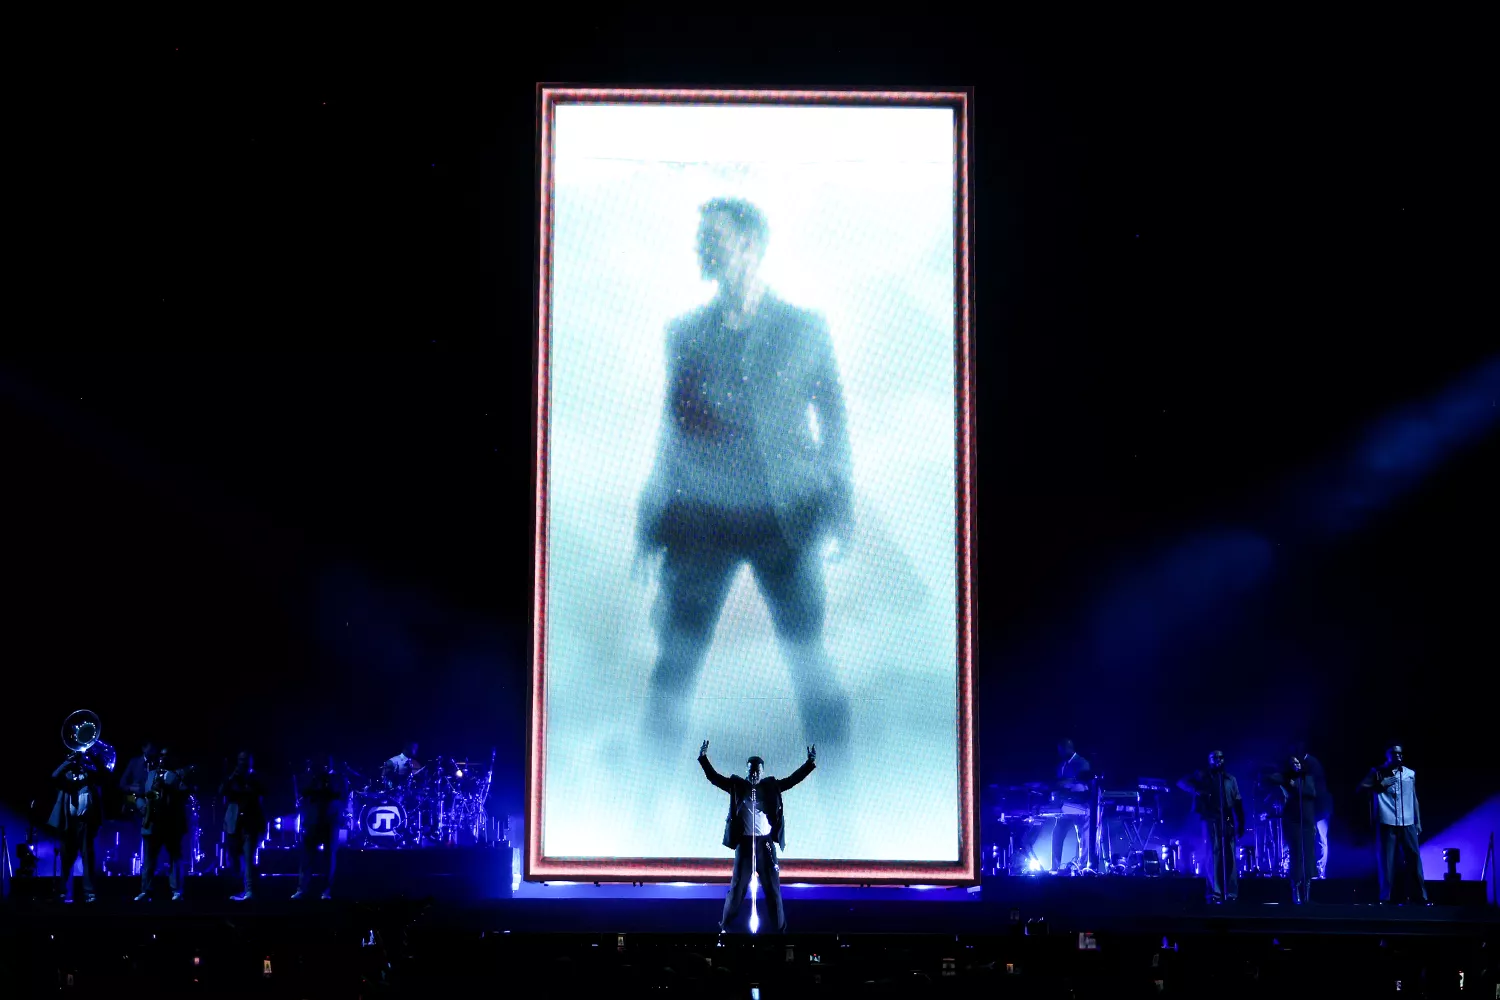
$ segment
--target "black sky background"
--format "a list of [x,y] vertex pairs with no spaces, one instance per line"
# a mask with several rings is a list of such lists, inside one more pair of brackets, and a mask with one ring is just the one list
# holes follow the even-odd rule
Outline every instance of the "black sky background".
[[1495,202],[1478,109],[1481,63],[1453,37],[1323,38],[1084,39],[1067,32],[954,32],[922,21],[638,18],[581,22],[557,41],[259,39],[172,29],[125,51],[62,54],[22,87],[19,133],[35,139],[16,172],[11,316],[0,366],[0,450],[6,581],[0,663],[15,776],[3,799],[19,811],[59,756],[58,725],[71,708],[93,707],[122,751],[155,732],[211,769],[248,744],[274,774],[321,748],[364,769],[415,737],[430,752],[498,756],[497,804],[521,811],[530,605],[535,83],[975,86],[981,780],[1022,780],[1051,765],[1053,741],[1069,733],[1110,773],[1179,776],[1218,743],[1248,767],[1294,735],[1309,735],[1343,792],[1394,738],[1407,742],[1432,830],[1500,787],[1483,739],[1495,702],[1498,448],[1492,433],[1350,536],[1323,544],[1286,540],[1275,573],[1192,643],[1121,675],[1091,678],[1069,651],[1093,604],[1118,579],[1196,531],[1263,522],[1288,480],[1342,458],[1376,419],[1428,397],[1500,351],[1488,290]]

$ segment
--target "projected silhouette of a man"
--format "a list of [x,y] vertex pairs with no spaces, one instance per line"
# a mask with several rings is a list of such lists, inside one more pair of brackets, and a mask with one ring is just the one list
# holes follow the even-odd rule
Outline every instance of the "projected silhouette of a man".
[[662,566],[654,625],[659,647],[651,680],[650,720],[660,737],[680,736],[688,698],[708,651],[733,575],[747,561],[768,607],[807,731],[817,740],[835,743],[845,738],[849,724],[849,705],[824,648],[824,542],[830,537],[847,549],[852,523],[851,460],[840,377],[828,328],[821,316],[778,300],[758,275],[768,235],[765,219],[756,207],[739,199],[715,199],[702,206],[697,249],[703,275],[717,282],[719,292],[710,303],[669,323],[667,330],[667,394],[657,457],[639,505],[637,566]]

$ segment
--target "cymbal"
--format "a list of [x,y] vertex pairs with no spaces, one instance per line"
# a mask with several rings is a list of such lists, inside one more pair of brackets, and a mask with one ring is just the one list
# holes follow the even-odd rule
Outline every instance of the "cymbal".
[[1008,790],[1013,791],[1045,790],[1050,786],[1043,782],[1030,782],[1022,784],[1014,785],[1009,786]]

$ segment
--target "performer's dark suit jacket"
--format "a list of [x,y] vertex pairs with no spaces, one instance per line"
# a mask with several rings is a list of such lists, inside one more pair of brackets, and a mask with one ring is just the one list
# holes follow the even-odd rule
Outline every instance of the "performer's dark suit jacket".
[[242,773],[237,771],[222,782],[219,788],[219,795],[225,799],[225,805],[223,829],[226,834],[233,835],[245,834],[255,836],[264,832],[266,825],[263,802],[264,787],[257,772]]
[[[815,762],[809,760],[786,778],[763,777],[755,787],[759,804],[765,812],[771,827],[769,839],[785,850],[785,830],[783,806],[781,794],[804,780],[815,768]],[[743,838],[743,820],[739,815],[741,804],[750,794],[752,786],[746,777],[738,775],[723,776],[715,770],[706,756],[700,756],[699,762],[710,782],[731,795],[723,842],[725,847],[735,849]]]
[[[100,785],[98,767],[91,759],[70,768],[53,778],[58,791],[47,825],[60,833],[69,833],[81,824],[87,827],[91,833],[101,824],[103,813],[102,790]],[[84,788],[88,789],[88,804],[82,815],[76,816],[70,815],[69,801]]]
[[1194,793],[1193,812],[1204,820],[1215,822],[1222,818],[1231,818],[1239,831],[1243,832],[1245,825],[1245,815],[1242,797],[1235,777],[1227,772],[1212,772],[1199,769],[1179,782],[1179,786]]
[[[143,755],[131,758],[122,772],[118,784],[121,791],[127,791],[133,786],[143,789],[150,769]],[[133,798],[129,803],[130,808],[134,810],[134,803]]]
[[300,792],[302,798],[301,809],[304,825],[309,827],[316,826],[337,827],[343,816],[348,797],[348,781],[342,774],[336,772],[316,771],[310,776],[304,776]]
[[188,831],[188,792],[184,782],[184,771],[169,767],[160,772],[160,785],[156,784],[156,772],[148,772],[147,787],[143,789],[143,796],[158,787],[161,792],[160,798],[141,814],[141,831],[144,836],[181,837]]
[[[642,499],[640,531],[653,538],[670,503],[676,502],[720,509],[771,509],[795,545],[807,531],[804,511],[810,499],[818,504],[820,528],[848,516],[852,505],[851,455],[839,372],[827,323],[820,315],[785,303],[768,293],[744,329],[730,330],[722,324],[722,308],[713,302],[669,323],[667,334],[667,397],[658,453]],[[816,430],[808,411],[816,413]]]

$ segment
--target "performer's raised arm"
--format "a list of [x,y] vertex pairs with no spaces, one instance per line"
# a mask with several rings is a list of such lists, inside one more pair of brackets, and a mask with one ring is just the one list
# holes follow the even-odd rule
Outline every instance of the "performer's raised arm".
[[799,768],[786,778],[781,780],[780,788],[783,792],[795,786],[805,779],[816,768],[816,746],[809,746],[807,750],[807,759]]
[[732,792],[732,786],[729,780],[715,770],[708,759],[707,752],[709,745],[709,741],[705,740],[701,746],[698,761],[709,781],[717,787],[727,792]]

